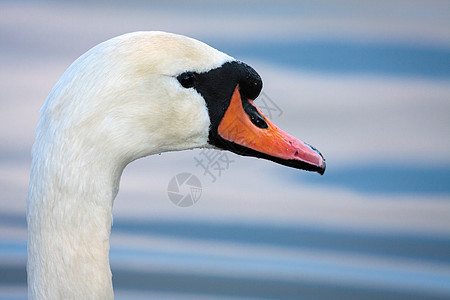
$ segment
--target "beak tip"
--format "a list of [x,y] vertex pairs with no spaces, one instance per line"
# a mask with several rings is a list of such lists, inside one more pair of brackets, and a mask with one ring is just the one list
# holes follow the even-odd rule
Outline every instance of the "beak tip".
[[317,172],[322,176],[324,175],[326,168],[326,164],[324,159],[323,166],[319,167],[318,171]]
[[323,175],[325,173],[326,167],[326,163],[325,159],[319,150],[309,144],[305,143],[305,145],[306,145],[318,155],[319,155],[322,162],[322,164],[318,165],[316,171],[321,175]]

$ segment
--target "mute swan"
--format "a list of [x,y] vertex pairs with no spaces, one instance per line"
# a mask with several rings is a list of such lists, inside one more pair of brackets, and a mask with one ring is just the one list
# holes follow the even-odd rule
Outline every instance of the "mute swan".
[[113,201],[118,191],[120,178],[124,167],[133,160],[160,152],[206,147],[225,149],[243,155],[264,158],[287,166],[324,173],[325,161],[318,151],[282,131],[271,122],[254,106],[253,101],[262,90],[262,82],[258,74],[249,66],[199,41],[183,36],[160,32],[137,32],[120,36],[99,44],[77,59],[66,71],[52,90],[40,112],[41,116],[36,131],[27,203],[28,243],[28,291],[30,299],[113,299],[112,275],[109,264],[109,241],[111,226]]

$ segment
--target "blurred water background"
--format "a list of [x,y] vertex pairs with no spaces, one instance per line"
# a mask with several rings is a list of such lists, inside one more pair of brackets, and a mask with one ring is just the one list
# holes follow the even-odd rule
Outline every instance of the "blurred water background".
[[[117,299],[450,299],[450,1],[236,1],[166,1],[162,2],[142,1],[1,1],[0,7],[0,299],[26,299],[26,239],[25,200],[29,174],[30,152],[39,109],[53,86],[71,62],[94,45],[114,36],[137,30],[160,30],[179,33],[199,39],[253,66],[264,79],[264,94],[255,103],[261,105],[281,128],[317,147],[327,159],[328,167],[324,176],[295,170],[257,159],[226,154],[229,164],[221,171],[206,172],[195,162],[205,154],[199,150],[165,154],[136,161],[126,168],[115,204],[110,256]],[[169,201],[167,190],[170,179],[182,172],[193,174],[202,182],[201,196],[196,205],[181,209]]]

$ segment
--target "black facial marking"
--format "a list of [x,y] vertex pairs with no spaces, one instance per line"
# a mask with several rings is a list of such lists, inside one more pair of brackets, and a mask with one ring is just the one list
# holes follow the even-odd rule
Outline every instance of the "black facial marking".
[[300,169],[315,171],[323,174],[324,169],[298,160],[286,160],[268,155],[224,139],[218,133],[218,128],[223,117],[230,104],[231,99],[234,91],[238,84],[242,103],[244,110],[254,125],[263,129],[268,127],[264,118],[259,114],[257,110],[248,100],[253,100],[257,98],[261,91],[262,87],[262,80],[256,71],[245,63],[235,61],[225,63],[221,66],[204,73],[185,72],[176,77],[177,79],[184,88],[193,88],[205,99],[211,123],[209,131],[209,143],[219,148],[231,151],[240,155],[257,157],[273,161],[280,164]]
[[252,100],[257,98],[259,94],[262,89],[262,81],[258,73],[252,68],[248,66],[249,67],[244,69],[246,73],[244,78],[242,78],[239,82],[241,95],[245,97]]
[[[195,81],[194,87],[202,96],[206,102],[211,123],[210,133],[209,135],[210,143],[223,149],[223,146],[217,145],[217,129],[229,105],[233,93],[237,85],[239,84],[242,101],[246,102],[250,105],[246,99],[255,99],[259,94],[262,88],[262,80],[256,71],[246,64],[238,61],[228,62],[217,68],[204,73],[194,73]],[[249,114],[250,118],[258,119],[256,115],[255,113]],[[181,82],[179,77],[190,72],[184,72],[176,78]],[[262,123],[258,120],[256,120],[257,123]],[[256,109],[252,109],[257,113]]]

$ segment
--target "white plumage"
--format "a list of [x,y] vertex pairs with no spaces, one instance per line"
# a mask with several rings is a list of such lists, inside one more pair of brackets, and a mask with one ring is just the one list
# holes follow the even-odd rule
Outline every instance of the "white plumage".
[[[282,131],[267,119],[253,104],[262,87],[261,78],[251,67],[198,41],[183,36],[160,32],[137,32],[113,38],[91,49],[72,64],[53,88],[41,110],[41,116],[36,132],[27,202],[28,242],[28,270],[29,299],[113,299],[112,277],[109,264],[109,251],[113,201],[118,191],[121,174],[127,164],[141,157],[162,152],[214,146],[241,154],[265,158],[288,166],[324,173],[325,161],[318,151]],[[245,134],[231,127],[238,123]]]
[[186,70],[205,71],[219,66],[232,58],[198,41],[182,36],[160,32],[137,32],[111,39],[91,49],[72,64],[54,87],[41,110],[41,116],[36,132],[36,141],[33,147],[33,158],[27,202],[28,240],[28,279],[30,299],[111,299],[113,295],[108,254],[113,202],[118,190],[120,177],[125,166],[130,162],[141,157],[161,152],[202,147],[207,147],[208,130],[210,123],[204,99],[192,89],[183,89],[174,76]]

